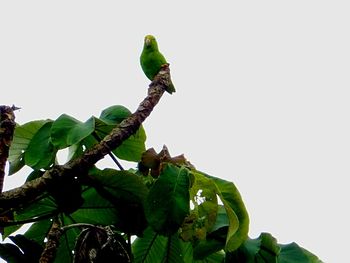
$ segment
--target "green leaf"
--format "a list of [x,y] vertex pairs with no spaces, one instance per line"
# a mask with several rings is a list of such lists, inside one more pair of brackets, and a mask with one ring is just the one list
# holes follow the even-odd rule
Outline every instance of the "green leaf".
[[52,221],[51,223],[50,219],[45,219],[47,220],[43,220],[35,222],[24,234],[24,236],[28,239],[32,240],[39,244],[43,245],[46,237],[51,227]]
[[125,107],[120,105],[114,105],[107,108],[102,111],[99,118],[103,121],[108,124],[114,124],[112,125],[118,124],[131,115],[131,111]]
[[111,169],[98,170],[96,169],[90,174],[94,177],[94,181],[100,183],[106,191],[108,191],[114,198],[119,199],[123,199],[124,201],[135,202],[143,203],[143,201],[146,197],[148,193],[148,188],[144,184],[141,178],[135,174],[128,171],[122,171]]
[[104,171],[96,170],[92,173],[94,180],[93,185],[99,194],[108,200],[114,205],[117,215],[118,220],[116,224],[119,230],[129,233],[141,234],[145,228],[147,223],[144,212],[144,201],[148,193],[148,190],[139,176],[127,171],[120,171],[109,169],[102,170]]
[[138,238],[133,242],[132,247],[134,258],[133,262],[138,263],[140,262],[145,263],[161,263],[163,262],[174,263],[189,262],[184,260],[184,256],[182,244],[182,241],[179,239],[177,234],[167,237],[159,235],[150,228],[147,228],[142,237],[143,238]]
[[145,149],[146,134],[143,127],[141,126],[135,134],[131,136],[126,140],[117,148],[112,152],[119,158],[127,161],[138,162],[141,160],[142,153],[145,152],[146,148]]
[[84,152],[83,141],[82,142],[69,146],[68,151],[68,153],[67,160],[71,160],[80,157],[83,153]]
[[225,253],[223,251],[220,251],[213,253],[209,255],[204,259],[200,260],[195,260],[192,262],[197,263],[219,263],[228,262],[226,261],[225,260]]
[[10,161],[9,170],[9,175],[12,175],[19,171],[25,164],[24,159],[24,155],[23,152],[20,156],[11,162]]
[[178,237],[177,233],[173,235],[169,237],[168,236],[167,245],[167,251],[166,251],[164,260],[162,262],[176,263],[180,263],[182,262],[184,263],[182,250],[181,243],[180,239]]
[[140,237],[135,240],[132,245],[132,249],[134,257],[134,263],[151,263],[164,262],[161,260],[165,257],[167,242],[167,237],[159,235],[150,228],[146,229],[141,238]]
[[229,262],[234,262],[255,263],[272,263],[276,262],[278,254],[275,253],[276,249],[276,240],[270,235],[266,233],[262,233],[257,239],[248,239],[236,250],[232,253],[229,253],[227,256]]
[[71,218],[76,222],[81,223],[87,223],[99,225],[109,225],[116,224],[118,220],[116,209],[113,204],[104,198],[99,195],[94,188],[90,187],[83,191],[82,195],[84,202],[80,209],[71,214]]
[[19,221],[20,220],[24,220],[36,218],[43,216],[56,214],[57,210],[57,206],[55,202],[49,197],[47,197],[30,204],[30,205],[23,208],[17,210],[15,214],[15,220]]
[[293,243],[285,245],[279,245],[276,240],[271,234],[267,233],[263,233],[256,239],[247,239],[236,251],[227,254],[227,261],[230,262],[258,263],[275,263],[323,263],[315,255]]
[[222,250],[223,249],[225,245],[225,241],[223,240],[212,238],[208,238],[207,240],[201,241],[194,247],[193,255],[194,259],[199,260],[203,260],[215,253]]
[[[112,151],[118,158],[129,161],[133,161],[138,162],[141,158],[142,153],[145,151],[145,143],[146,137],[144,129],[141,127],[134,135],[130,136],[127,140],[123,141],[121,145]],[[99,139],[101,140],[115,128],[117,124],[109,124],[103,121],[95,118],[96,126],[96,133]],[[89,144],[87,148],[91,147]]]
[[45,172],[41,170],[33,170],[28,176],[26,180],[26,182],[28,182],[41,177]]
[[63,114],[55,121],[52,126],[51,133],[52,142],[57,148],[62,149],[77,143],[79,142],[91,134],[94,130],[95,122],[93,117],[89,119],[83,123],[68,115]]
[[50,133],[52,122],[46,122],[37,132],[29,143],[24,155],[25,164],[35,169],[47,168],[54,163],[55,158],[57,150],[53,145],[51,141]]
[[212,179],[216,186],[218,195],[220,198],[225,208],[229,221],[229,227],[227,235],[225,250],[229,252],[236,250],[247,238],[248,234],[249,226],[249,217],[247,211],[243,202],[240,194],[238,190],[233,183],[225,180],[204,174],[206,176]]
[[218,208],[216,220],[212,230],[212,232],[216,231],[223,228],[229,227],[230,222],[228,217],[224,206],[220,205],[219,204]]
[[[124,160],[137,162],[141,160],[142,153],[146,150],[145,148],[146,134],[142,126],[141,126],[137,132],[129,138],[122,143],[117,149],[113,149],[113,153],[119,158]],[[100,116],[99,121],[96,121],[96,133],[101,139],[111,132],[111,130],[117,126],[118,124],[131,115],[131,113],[128,109],[123,106],[119,105],[114,105],[102,111]]]
[[183,167],[179,168],[176,166],[171,164],[167,164],[154,184],[151,188],[148,196],[146,200],[146,217],[151,227],[158,233],[166,235],[175,233],[182,224],[185,218],[189,213],[189,170]]
[[[19,209],[15,211],[14,216],[14,220],[19,222],[20,221],[37,219],[40,217],[50,218],[50,215],[54,215],[57,214],[57,207],[54,201],[53,201],[49,198],[44,198],[42,199],[37,201],[25,207]],[[4,238],[7,237],[14,232],[20,228],[23,224],[19,224],[14,226],[5,227],[5,233]],[[35,223],[30,227],[32,228],[37,223]]]
[[8,237],[13,233],[15,232],[23,226],[23,224],[17,224],[19,225],[15,225],[4,227],[4,229],[2,234],[2,238],[3,240]]
[[[302,252],[306,255],[309,260],[310,263],[323,263],[318,257],[309,251],[301,247]],[[283,247],[281,244],[282,250],[283,252]],[[293,244],[292,242],[291,244]]]
[[17,125],[15,129],[14,134],[13,140],[10,148],[9,155],[8,159],[10,164],[9,171],[9,176],[15,173],[19,170],[24,166],[24,153],[26,150],[33,137],[37,132],[45,123],[49,122],[49,120],[36,120],[38,121],[34,121],[21,125]]
[[291,243],[291,244],[284,245],[280,245],[281,249],[281,251],[278,257],[278,263],[321,263],[323,262],[310,252],[302,248],[295,243]]

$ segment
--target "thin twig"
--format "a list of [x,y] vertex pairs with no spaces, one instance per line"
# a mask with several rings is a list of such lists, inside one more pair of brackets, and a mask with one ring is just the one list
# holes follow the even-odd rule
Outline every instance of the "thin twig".
[[[124,169],[120,163],[117,159],[112,152],[109,152],[108,154],[110,157],[118,167],[122,172]],[[102,139],[103,138],[100,138],[96,132],[93,132],[92,134],[99,143]]]
[[[84,223],[74,223],[76,224],[72,224],[61,227],[62,232],[63,231],[66,231],[72,228],[78,227],[79,228],[95,228],[99,226],[97,226],[92,224]],[[102,227],[101,229],[103,229]]]
[[49,219],[55,216],[59,213],[58,211],[54,211],[54,212],[42,215],[32,218],[21,220],[16,221],[6,220],[2,220],[0,217],[0,227],[6,227],[16,225],[22,225],[30,223],[37,222],[42,220]]

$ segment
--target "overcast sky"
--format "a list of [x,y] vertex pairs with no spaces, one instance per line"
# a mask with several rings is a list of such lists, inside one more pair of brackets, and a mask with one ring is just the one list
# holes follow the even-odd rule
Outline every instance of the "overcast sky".
[[[349,194],[349,160],[350,156],[349,93],[350,48],[349,29],[350,22],[348,1],[225,1],[147,1],[32,1],[0,1],[0,105],[15,105],[23,108],[15,114],[20,124],[36,119],[57,118],[62,112],[84,121],[92,115],[98,116],[103,108],[120,103],[134,111],[146,94],[148,82],[139,65],[139,56],[142,48],[144,35],[152,34],[157,37],[160,49],[170,63],[172,76],[177,92],[171,96],[166,94],[144,125],[148,136],[147,146],[160,150],[164,143],[174,155],[183,153],[198,169],[234,182],[240,191],[250,215],[250,237],[255,238],[262,232],[270,232],[282,243],[296,242],[317,255],[325,262],[344,262],[349,258],[348,250],[350,230]],[[23,176],[15,175],[7,186],[23,181]]]

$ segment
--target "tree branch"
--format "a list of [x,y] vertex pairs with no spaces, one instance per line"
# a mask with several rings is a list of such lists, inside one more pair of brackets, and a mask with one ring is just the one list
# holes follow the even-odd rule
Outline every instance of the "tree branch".
[[9,149],[12,142],[14,131],[16,125],[15,120],[14,110],[18,109],[17,107],[13,106],[11,107],[2,105],[1,107],[0,105],[0,193],[2,192],[5,174],[5,168],[9,152]]
[[40,258],[39,263],[47,263],[54,262],[58,246],[59,246],[59,241],[63,233],[63,231],[60,226],[60,222],[59,222],[58,218],[54,218],[52,225],[47,237],[48,239],[45,245],[45,247],[42,253]]
[[2,193],[0,197],[0,207],[3,209],[22,206],[38,196],[48,189],[49,185],[54,183],[54,179],[63,175],[74,176],[86,174],[87,170],[111,151],[119,146],[139,129],[144,120],[150,115],[153,109],[159,101],[165,90],[171,82],[169,65],[165,64],[162,68],[149,87],[147,96],[140,104],[137,110],[127,118],[125,119],[115,128],[99,143],[92,148],[88,150],[80,157],[70,161],[64,165],[55,166],[51,169],[46,171],[41,177],[25,183],[24,185]]

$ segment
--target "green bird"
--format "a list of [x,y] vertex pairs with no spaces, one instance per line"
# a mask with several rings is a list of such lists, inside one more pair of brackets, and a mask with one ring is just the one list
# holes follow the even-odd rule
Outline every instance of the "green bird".
[[[159,51],[157,42],[154,36],[150,35],[146,35],[144,39],[144,45],[140,58],[140,63],[143,70],[146,76],[151,80],[153,80],[160,70],[162,66],[162,65],[167,64],[167,62],[164,56]],[[171,94],[171,93],[175,92],[175,88],[171,81],[169,87],[165,90]]]

